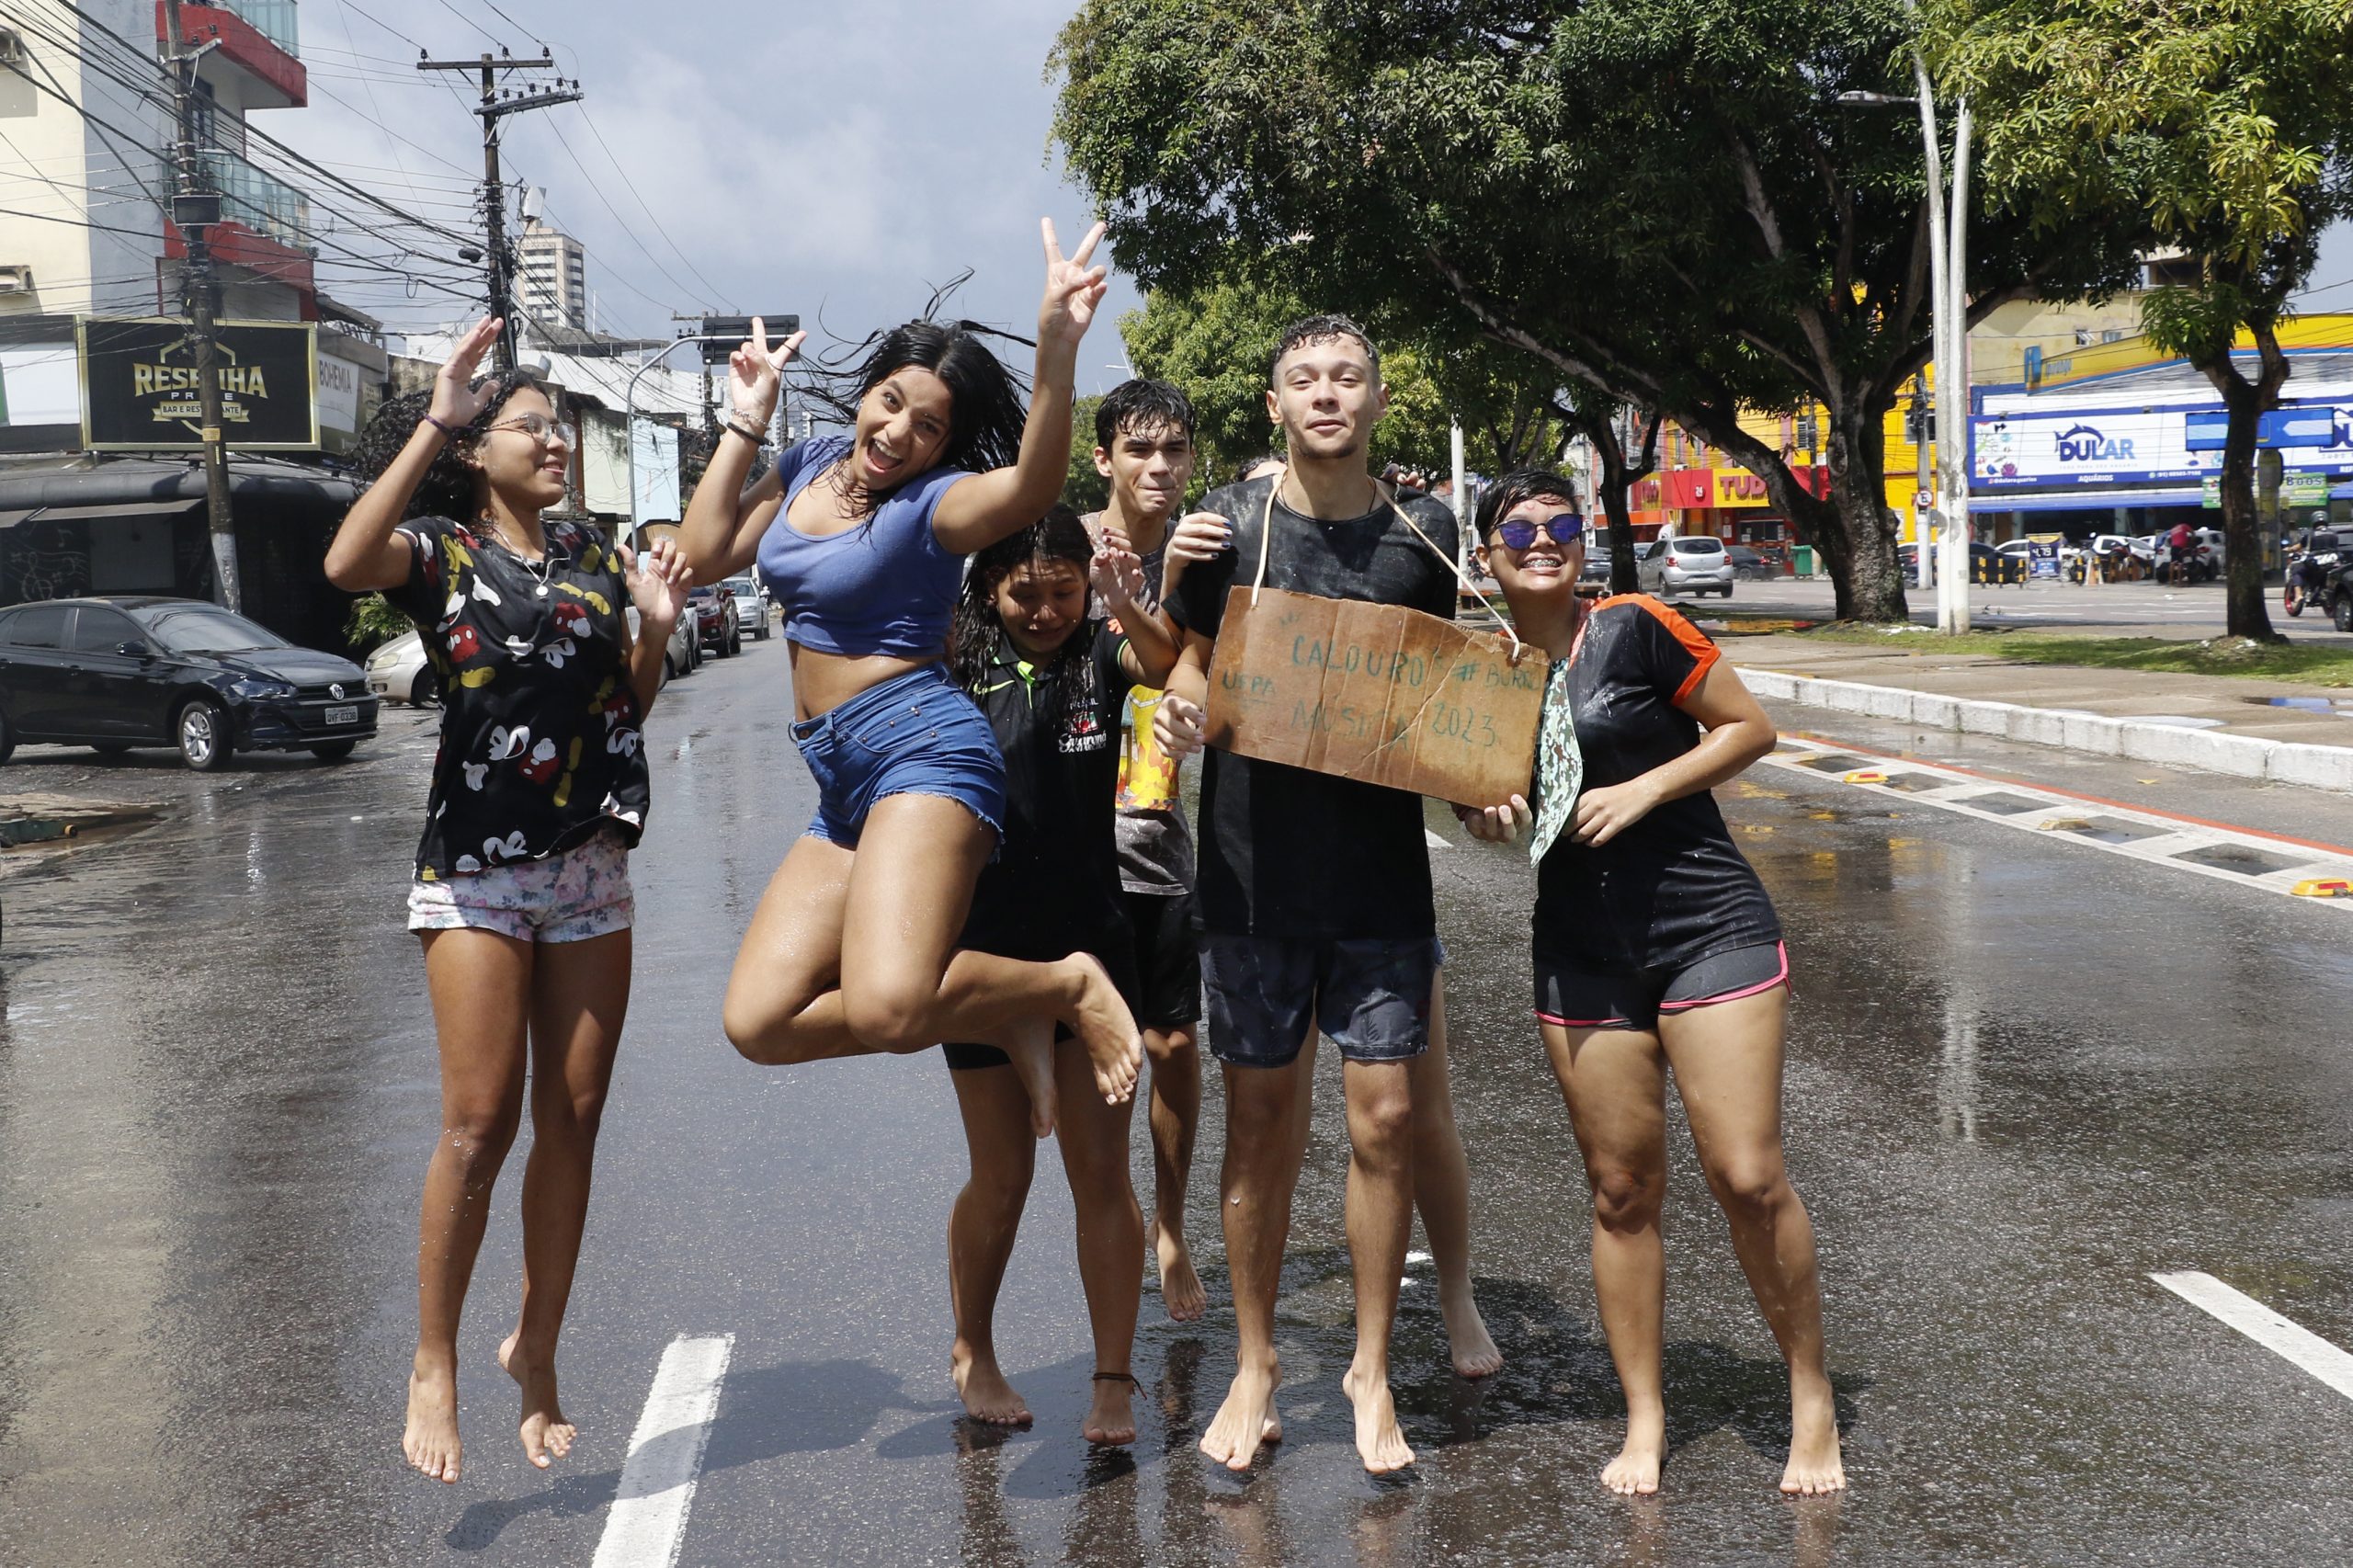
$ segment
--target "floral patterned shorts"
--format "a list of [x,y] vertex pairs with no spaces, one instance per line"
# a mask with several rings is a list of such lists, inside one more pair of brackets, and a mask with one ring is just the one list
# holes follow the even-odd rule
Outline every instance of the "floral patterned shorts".
[[620,832],[607,827],[568,849],[544,858],[508,863],[467,875],[413,882],[408,902],[410,931],[483,928],[521,940],[553,943],[584,940],[630,928],[633,923],[633,897],[628,871],[628,848]]

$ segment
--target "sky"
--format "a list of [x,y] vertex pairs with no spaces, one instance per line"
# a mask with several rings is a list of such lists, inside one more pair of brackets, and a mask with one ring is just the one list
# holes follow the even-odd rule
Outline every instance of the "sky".
[[[415,70],[418,46],[443,59],[552,47],[559,74],[585,84],[585,102],[509,116],[502,156],[506,177],[545,187],[547,216],[584,244],[601,329],[638,336],[673,335],[672,312],[797,312],[818,336],[850,342],[921,312],[935,286],[973,270],[951,304],[956,313],[1032,335],[1044,274],[1038,220],[1051,215],[1070,244],[1090,223],[1088,205],[1048,153],[1054,89],[1042,75],[1047,56],[1075,0],[835,0],[830,5],[675,0],[667,13],[692,20],[691,31],[646,26],[664,7],[597,0],[305,0],[300,14],[311,106],[256,116],[261,128],[404,208],[465,231],[483,163],[472,82]],[[467,308],[444,295],[406,299],[398,285],[346,286],[329,274],[326,290],[394,324],[421,329]],[[1118,277],[1080,361],[1082,392],[1125,378],[1114,319],[1139,301]]]
[[[667,8],[608,0],[305,0],[300,11],[311,107],[257,116],[265,130],[389,199],[453,229],[471,231],[482,158],[472,86],[414,69],[418,47],[454,59],[504,47],[521,57],[551,45],[562,74],[583,82],[586,101],[509,117],[504,155],[506,176],[545,188],[548,217],[584,243],[600,328],[627,335],[672,336],[672,312],[793,311],[824,341],[851,342],[920,312],[935,287],[970,267],[974,275],[952,301],[956,313],[1029,335],[1043,278],[1037,220],[1050,214],[1074,244],[1091,216],[1048,147],[1054,91],[1043,70],[1055,36],[1076,0],[673,0]],[[326,290],[400,327],[445,324],[466,306],[444,295],[407,298],[397,283],[342,281],[329,273]],[[1080,358],[1079,391],[1103,391],[1126,376],[1114,322],[1139,299],[1114,264],[1111,293]],[[2353,227],[2329,233],[2302,308],[2353,311]],[[460,270],[450,244],[433,263],[446,278]],[[689,19],[690,29],[648,27],[650,16]],[[381,246],[361,234],[343,240],[372,254]]]

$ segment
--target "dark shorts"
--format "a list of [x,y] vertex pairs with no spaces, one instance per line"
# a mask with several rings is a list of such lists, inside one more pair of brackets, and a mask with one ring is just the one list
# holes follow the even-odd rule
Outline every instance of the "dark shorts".
[[1188,893],[1163,894],[1124,892],[1123,902],[1133,935],[1140,987],[1135,1007],[1139,1027],[1167,1031],[1192,1028],[1200,1018],[1202,977],[1199,934],[1195,924],[1192,896]]
[[1205,933],[1200,948],[1211,1052],[1234,1066],[1286,1067],[1299,1056],[1312,1027],[1333,1038],[1347,1061],[1371,1062],[1409,1060],[1426,1051],[1438,957],[1436,938],[1314,939]]
[[1539,951],[1534,963],[1536,1012],[1541,1021],[1574,1028],[1609,1028],[1655,1031],[1661,1014],[1673,1014],[1758,994],[1788,983],[1786,945],[1776,942],[1734,949],[1707,956],[1681,968],[1603,971],[1572,968]]
[[[1131,1009],[1137,1007],[1138,989],[1135,956],[1123,930],[1114,940],[1077,945],[1062,945],[1048,956],[1042,947],[1002,955],[1039,961],[1054,961],[1074,951],[1089,951],[1103,962],[1114,984]],[[1011,1065],[1009,1057],[999,1048],[983,1044],[953,1042],[942,1044],[942,1054],[951,1071],[964,1071]],[[1054,1037],[1057,1041],[1073,1038],[1066,1028],[1057,1026]],[[974,944],[976,950],[995,950]]]
[[941,665],[933,664],[878,684],[824,713],[792,725],[794,738],[819,790],[819,809],[807,833],[847,848],[857,847],[869,812],[877,801],[892,795],[915,793],[942,797],[962,803],[1001,838],[1006,772],[991,724],[970,696],[954,686]]

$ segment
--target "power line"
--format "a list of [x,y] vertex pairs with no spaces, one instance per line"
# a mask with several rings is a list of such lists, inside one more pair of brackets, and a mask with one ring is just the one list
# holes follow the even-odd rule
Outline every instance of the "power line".
[[714,298],[732,308],[732,301],[705,278],[670,236],[670,229],[656,217],[637,189],[625,168],[606,142],[585,103],[580,106],[582,117],[641,210],[679,259]]

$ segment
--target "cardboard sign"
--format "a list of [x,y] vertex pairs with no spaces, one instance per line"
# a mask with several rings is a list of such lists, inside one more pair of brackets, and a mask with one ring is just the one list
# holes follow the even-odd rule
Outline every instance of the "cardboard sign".
[[1231,588],[1210,672],[1205,731],[1208,743],[1237,755],[1400,789],[1472,806],[1495,805],[1529,789],[1549,659],[1541,650],[1496,635],[1466,631],[1446,620],[1407,608],[1265,589],[1254,608],[1248,585]]

